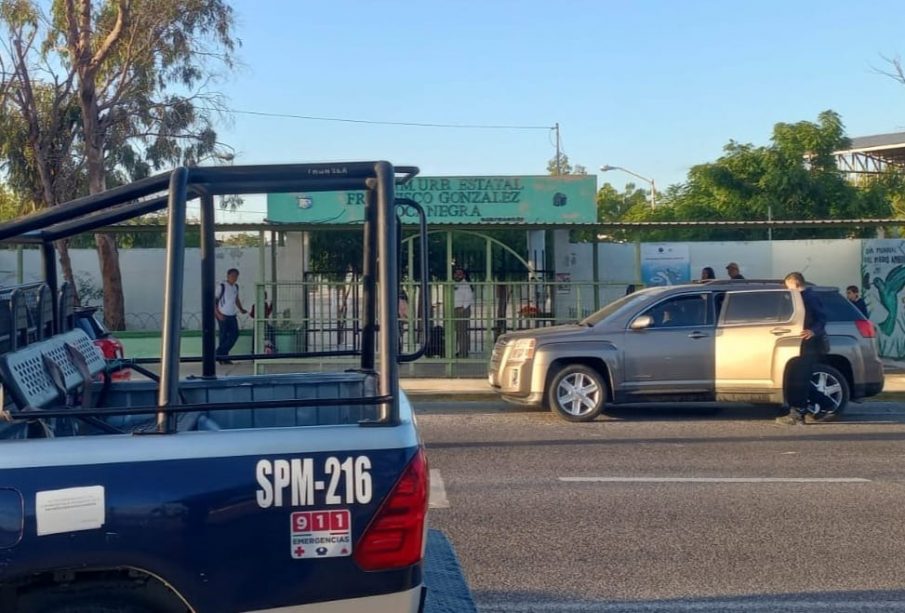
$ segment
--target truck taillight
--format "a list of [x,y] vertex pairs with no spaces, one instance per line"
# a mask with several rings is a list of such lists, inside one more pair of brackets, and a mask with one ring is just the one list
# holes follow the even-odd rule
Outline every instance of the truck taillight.
[[874,324],[870,320],[864,319],[855,320],[855,324],[858,330],[862,337],[867,338],[874,338],[876,335],[876,330]]
[[423,448],[419,449],[381,506],[356,545],[353,557],[359,566],[366,571],[389,570],[414,565],[423,558],[429,483],[427,464]]

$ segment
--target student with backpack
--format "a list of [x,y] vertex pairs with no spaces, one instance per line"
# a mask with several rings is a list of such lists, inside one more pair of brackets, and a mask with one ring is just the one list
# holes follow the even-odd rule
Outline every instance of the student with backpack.
[[220,283],[217,298],[215,302],[215,316],[218,321],[219,329],[219,344],[215,353],[220,364],[233,364],[227,357],[238,339],[239,331],[237,316],[239,312],[246,314],[247,312],[242,305],[239,296],[239,287],[237,283],[239,272],[236,268],[232,268],[227,271],[226,281]]

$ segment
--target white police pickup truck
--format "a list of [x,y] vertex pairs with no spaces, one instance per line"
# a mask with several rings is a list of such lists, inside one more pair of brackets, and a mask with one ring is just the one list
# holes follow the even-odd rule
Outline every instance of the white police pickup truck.
[[[428,468],[411,407],[398,385],[398,362],[420,355],[397,356],[398,231],[393,186],[417,174],[416,168],[395,168],[386,162],[179,169],[0,225],[0,243],[32,243],[43,249],[45,278],[31,301],[26,286],[0,295],[0,362],[6,423],[0,434],[0,610],[27,613],[92,612],[169,613],[419,611],[424,607],[423,565],[428,501]],[[218,194],[316,191],[321,190],[365,190],[363,309],[360,368],[345,372],[216,377],[215,368],[213,197]],[[58,286],[53,241],[162,209],[169,213],[161,360],[157,372],[130,361],[108,362],[72,320],[71,290]],[[183,291],[200,291],[203,307],[202,377],[180,379],[180,338]],[[202,200],[202,265],[200,285],[192,287],[183,281],[186,200]],[[119,368],[133,368],[147,376],[123,382],[108,375]]]

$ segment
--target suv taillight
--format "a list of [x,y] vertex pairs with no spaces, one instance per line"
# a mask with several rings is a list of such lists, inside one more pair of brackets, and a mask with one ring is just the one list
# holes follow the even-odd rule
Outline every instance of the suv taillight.
[[859,319],[854,322],[858,330],[862,337],[867,338],[874,338],[876,335],[876,330],[874,324],[869,320],[863,319]]
[[353,557],[359,566],[366,571],[377,571],[401,568],[415,564],[423,558],[429,483],[427,463],[423,448],[420,447],[358,541]]

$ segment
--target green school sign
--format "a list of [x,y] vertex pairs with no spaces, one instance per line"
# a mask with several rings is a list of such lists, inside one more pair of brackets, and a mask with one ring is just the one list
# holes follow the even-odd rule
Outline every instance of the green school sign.
[[[416,177],[406,184],[396,187],[396,197],[412,199],[426,210],[428,224],[485,224],[596,223],[596,176],[485,176],[481,177]],[[274,223],[351,223],[363,221],[364,192],[358,191],[267,194],[267,219]],[[417,216],[412,209],[403,210],[402,218],[405,223],[417,223]]]

